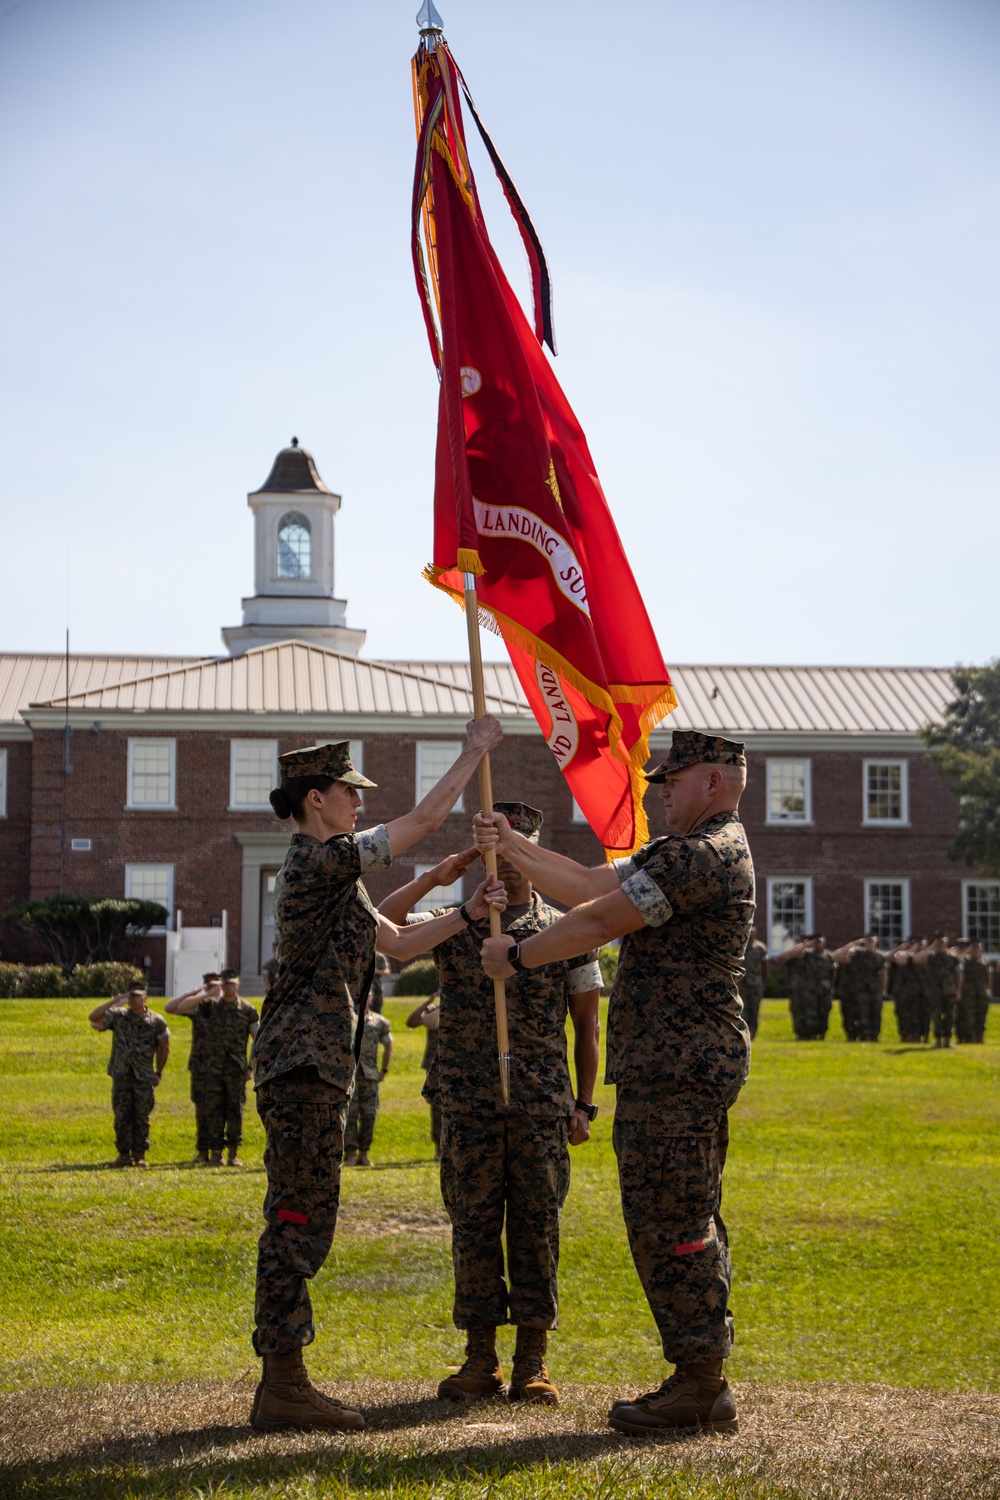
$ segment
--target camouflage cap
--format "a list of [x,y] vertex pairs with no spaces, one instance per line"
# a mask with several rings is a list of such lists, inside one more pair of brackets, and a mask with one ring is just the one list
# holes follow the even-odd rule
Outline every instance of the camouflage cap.
[[366,778],[354,768],[350,758],[350,741],[343,741],[298,749],[279,756],[280,785],[284,786],[288,781],[304,777],[327,777],[360,788],[375,788],[377,784]]
[[736,766],[746,766],[745,744],[693,731],[674,731],[671,746],[666,760],[651,770],[644,773],[648,783],[663,782],[668,774],[683,770],[693,765],[705,763]]
[[522,802],[495,801],[492,809],[505,817],[513,830],[537,843],[544,816],[541,811]]

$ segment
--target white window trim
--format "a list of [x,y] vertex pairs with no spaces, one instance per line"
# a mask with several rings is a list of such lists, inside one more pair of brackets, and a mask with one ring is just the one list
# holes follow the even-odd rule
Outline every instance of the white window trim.
[[[774,827],[811,827],[813,823],[811,777],[811,758],[798,756],[773,756],[766,759],[765,820],[766,825]],[[772,766],[790,761],[805,767],[804,786],[805,815],[801,818],[771,817],[771,794]]]
[[0,748],[0,818],[7,818],[7,792],[8,770],[8,753],[6,748]]
[[769,954],[773,955],[782,950],[776,947],[773,941],[772,930],[773,911],[772,900],[772,885],[779,883],[802,883],[805,887],[805,929],[807,933],[814,932],[813,877],[799,874],[783,874],[767,877],[767,941]]
[[131,887],[134,870],[145,870],[151,868],[162,869],[168,871],[167,888],[167,902],[168,918],[166,926],[155,926],[149,929],[150,934],[162,934],[172,929],[174,916],[174,867],[173,863],[154,861],[140,861],[132,863],[127,863],[125,867],[125,899],[132,899]]
[[[459,876],[458,880],[454,882],[451,889],[458,893],[449,900],[445,894],[449,888],[440,886],[433,887],[414,908],[415,911],[433,909],[439,906],[451,904],[460,905],[464,898],[464,876]],[[416,863],[414,870],[414,879],[418,879],[422,875],[427,873],[435,867],[433,863]],[[440,893],[429,907],[422,904],[430,902],[435,893]]]
[[[440,749],[447,744],[454,747],[454,754],[451,764],[457,760],[462,748],[462,741],[416,741],[415,769],[416,773],[415,783],[416,795],[415,800],[418,804],[425,794],[422,790],[423,782],[423,750],[428,749]],[[464,793],[461,793],[448,815],[464,812]]]
[[229,812],[271,811],[270,802],[266,800],[261,803],[236,803],[236,779],[238,747],[251,744],[262,745],[270,745],[272,750],[272,762],[271,783],[272,789],[278,785],[278,740],[242,738],[230,740],[230,769]]
[[864,908],[865,932],[872,931],[869,903],[870,888],[874,885],[894,884],[902,886],[903,893],[902,908],[902,929],[901,938],[905,941],[912,931],[910,897],[910,878],[896,875],[882,875],[884,876],[865,877],[863,882],[864,892]]
[[[967,878],[962,880],[962,933],[965,940],[970,940],[968,917],[968,891],[970,887],[988,885],[986,886],[1000,885],[1000,881],[986,878],[978,879]],[[1000,952],[988,951],[984,947],[984,956],[988,957],[991,961],[1000,958]]]
[[[127,794],[126,809],[168,812],[176,811],[176,739],[150,737],[128,739],[127,770]],[[168,803],[140,803],[132,800],[134,748],[137,744],[145,746],[168,745],[170,752],[169,761],[170,799]]]
[[571,823],[576,826],[587,825],[588,821],[582,809],[577,802],[575,798],[572,798],[572,806]]
[[[884,828],[909,826],[908,762],[905,758],[891,757],[871,757],[863,760],[862,769],[862,826]],[[900,791],[902,817],[897,819],[881,818],[868,818],[868,778],[869,766],[901,766]]]

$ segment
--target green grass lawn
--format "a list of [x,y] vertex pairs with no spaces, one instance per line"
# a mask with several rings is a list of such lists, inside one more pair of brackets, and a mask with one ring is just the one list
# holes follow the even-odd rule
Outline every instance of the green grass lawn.
[[[725,1208],[733,1246],[737,1347],[727,1373],[741,1382],[867,1382],[958,1391],[1000,1392],[1000,1292],[993,1267],[1000,1206],[1000,1006],[992,1009],[987,1045],[942,1052],[896,1044],[794,1043],[784,1001],[769,1001],[755,1048],[751,1080],[733,1113]],[[173,1050],[154,1114],[150,1173],[103,1170],[113,1153],[107,1061],[111,1038],[88,1029],[89,1001],[0,1001],[0,1209],[5,1243],[0,1265],[0,1390],[233,1379],[257,1375],[250,1347],[255,1252],[264,1182],[261,1126],[249,1107],[243,1170],[192,1170],[193,1114],[187,1095],[188,1022],[173,1017]],[[411,1001],[386,1003],[397,1043],[372,1152],[378,1171],[345,1171],[342,1217],[333,1252],[314,1287],[319,1337],[309,1356],[313,1373],[329,1381],[434,1380],[460,1361],[460,1339],[451,1325],[449,1243],[420,1091],[421,1037],[402,1026]],[[665,1373],[655,1332],[627,1252],[610,1140],[613,1092],[603,1089],[593,1140],[573,1153],[573,1181],[564,1217],[560,1327],[550,1340],[550,1367],[557,1382],[647,1389]],[[203,1494],[272,1494],[255,1489],[203,1490]],[[734,1497],[778,1493],[766,1488],[731,1490]],[[649,1494],[700,1494],[694,1489],[650,1489]],[[273,1494],[312,1495],[312,1489],[276,1489]]]

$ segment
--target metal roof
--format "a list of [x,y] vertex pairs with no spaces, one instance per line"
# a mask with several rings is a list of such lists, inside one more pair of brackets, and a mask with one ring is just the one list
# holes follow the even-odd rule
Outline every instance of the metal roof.
[[299,446],[297,438],[293,437],[290,447],[280,450],[264,483],[256,493],[294,493],[315,492],[329,495],[331,492],[320,477],[311,453]]
[[[664,723],[665,728],[735,735],[778,733],[916,734],[928,721],[939,718],[956,694],[949,668],[686,665],[669,669],[679,705]],[[517,700],[525,713],[530,711],[510,663],[485,663],[487,689]],[[469,665],[463,662],[445,663],[394,663],[408,670],[436,674],[459,687],[469,687]]]
[[[59,654],[9,653],[0,655],[0,723],[21,723],[23,710],[31,703],[49,701],[57,695],[66,693],[66,656]],[[174,656],[140,657],[71,655],[69,659],[69,687],[71,695],[95,689],[150,673],[188,665],[199,658]]]
[[[236,658],[176,658],[70,657],[70,710],[278,714],[347,714],[472,716],[469,665],[464,662],[370,662],[295,640],[257,647]],[[739,737],[768,734],[915,735],[929,720],[940,718],[956,691],[947,668],[696,666],[679,666],[671,671],[680,706],[665,722],[664,729],[695,728]],[[65,659],[56,655],[0,655],[0,721],[18,723],[28,705],[64,709]],[[485,663],[488,709],[505,717],[531,717],[527,703],[510,663]]]
[[[284,714],[385,714],[473,716],[471,689],[425,673],[401,669],[393,664],[365,661],[296,640],[259,646],[237,657],[196,661],[69,693],[69,708],[74,711],[137,711]],[[488,692],[488,711],[505,715],[523,712],[520,704]],[[43,706],[62,709],[67,703],[62,695],[53,695]]]

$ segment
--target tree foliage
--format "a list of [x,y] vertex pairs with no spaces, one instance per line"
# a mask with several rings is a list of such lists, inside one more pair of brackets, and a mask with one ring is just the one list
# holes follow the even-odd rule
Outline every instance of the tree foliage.
[[942,722],[929,724],[923,732],[928,757],[961,800],[960,829],[949,851],[950,858],[974,866],[987,876],[1000,877],[1000,658],[982,667],[956,669],[952,675],[958,695],[949,706]]
[[48,899],[28,901],[0,915],[0,920],[36,943],[67,976],[79,965],[120,961],[130,958],[135,938],[143,936],[154,926],[166,924],[168,914],[166,908],[157,902],[131,899],[61,896]]

